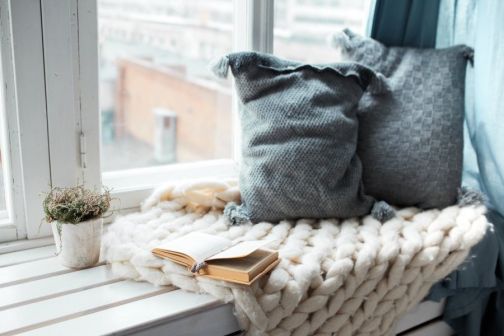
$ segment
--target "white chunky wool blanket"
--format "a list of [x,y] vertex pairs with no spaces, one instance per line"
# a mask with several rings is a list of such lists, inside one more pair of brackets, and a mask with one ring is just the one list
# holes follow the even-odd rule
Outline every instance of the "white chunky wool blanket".
[[[121,276],[158,285],[173,285],[188,291],[208,293],[226,302],[233,302],[239,322],[248,335],[390,335],[399,317],[422,300],[434,283],[446,276],[464,262],[470,250],[484,235],[488,227],[483,206],[453,206],[440,210],[421,211],[415,208],[398,209],[396,217],[382,224],[370,216],[339,221],[335,219],[283,221],[278,224],[265,223],[231,226],[223,216],[222,209],[230,201],[239,202],[240,197],[236,181],[220,182],[199,182],[165,186],[155,191],[144,203],[141,212],[118,218],[109,228],[104,238],[103,255],[115,272]],[[200,231],[236,240],[275,239],[271,247],[279,250],[282,261],[270,274],[249,287],[194,276],[190,271],[174,263],[154,257],[149,251],[163,241],[173,239],[192,231]]]

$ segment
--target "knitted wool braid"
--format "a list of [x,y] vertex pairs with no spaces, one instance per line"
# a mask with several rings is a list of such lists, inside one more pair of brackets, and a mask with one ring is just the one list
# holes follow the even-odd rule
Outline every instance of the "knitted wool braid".
[[[354,335],[367,336],[390,335],[399,317],[421,301],[434,283],[440,280],[464,262],[470,250],[484,235],[489,225],[484,215],[485,209],[482,205],[453,206],[440,210],[422,211],[416,208],[397,209],[395,217],[382,224],[371,216],[342,220],[311,220],[283,221],[275,225],[263,222],[255,225],[248,223],[232,227],[221,211],[228,202],[240,203],[240,195],[235,181],[221,182],[201,182],[167,186],[157,189],[143,204],[142,212],[120,217],[109,228],[104,238],[103,255],[118,275],[159,285],[173,285],[191,292],[206,292],[226,302],[233,302],[239,323],[248,335]],[[149,251],[163,241],[173,239],[193,231],[201,231],[235,240],[271,239],[275,241],[271,247],[279,250],[282,261],[270,274],[249,287],[194,276],[189,270],[172,262],[154,257]]]

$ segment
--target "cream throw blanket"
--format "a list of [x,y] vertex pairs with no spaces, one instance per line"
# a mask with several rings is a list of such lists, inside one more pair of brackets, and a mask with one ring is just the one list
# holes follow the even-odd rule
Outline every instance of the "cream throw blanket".
[[[221,182],[198,182],[166,186],[158,189],[144,202],[141,212],[118,218],[109,228],[104,238],[103,255],[116,273],[124,277],[161,285],[173,285],[192,292],[206,292],[226,302],[233,302],[239,322],[248,335],[390,335],[399,317],[422,300],[433,284],[457,268],[467,258],[470,248],[482,238],[488,227],[483,206],[450,207],[440,210],[421,211],[415,208],[398,209],[396,217],[382,224],[370,216],[339,221],[335,219],[284,221],[276,225],[265,223],[230,226],[221,211],[228,201],[239,202],[239,192],[234,181]],[[249,288],[194,276],[182,266],[152,256],[150,250],[164,240],[173,239],[192,231],[201,231],[235,240],[275,239],[271,247],[279,250],[282,261],[270,274]]]

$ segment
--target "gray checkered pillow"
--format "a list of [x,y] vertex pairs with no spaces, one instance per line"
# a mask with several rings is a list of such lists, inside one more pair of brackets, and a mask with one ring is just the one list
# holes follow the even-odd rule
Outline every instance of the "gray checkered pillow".
[[467,59],[473,50],[466,46],[457,46],[445,49],[422,49],[387,47],[377,41],[359,36],[348,30],[335,36],[334,43],[340,48],[345,59],[358,62],[384,74],[388,79],[391,91],[390,95],[375,96],[365,93],[359,104],[359,133],[358,154],[363,164],[363,180],[366,193],[395,205],[406,206],[418,206],[422,208],[443,207],[454,204],[461,181],[463,141],[464,94],[465,74]]
[[361,181],[361,163],[356,154],[358,122],[355,109],[366,87],[376,95],[386,87],[381,76],[369,69],[356,63],[346,63],[327,65],[310,65],[283,60],[270,55],[250,52],[228,54],[214,65],[214,72],[222,77],[226,76],[229,67],[234,75],[238,96],[241,102],[242,156],[240,175],[241,206],[231,205],[226,208],[227,216],[235,223],[248,220],[255,222],[265,221],[274,222],[285,219],[306,218],[344,218],[369,214],[374,199],[364,194]]

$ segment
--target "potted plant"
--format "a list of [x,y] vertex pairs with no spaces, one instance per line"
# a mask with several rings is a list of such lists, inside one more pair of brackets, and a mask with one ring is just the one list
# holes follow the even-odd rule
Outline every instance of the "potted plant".
[[44,199],[43,204],[45,215],[45,220],[52,225],[52,229],[56,245],[57,253],[62,264],[67,267],[79,269],[93,266],[99,261],[101,238],[103,222],[103,217],[110,207],[111,198],[109,190],[98,192],[87,189],[80,185],[75,187],[65,188],[56,187],[51,189]]

